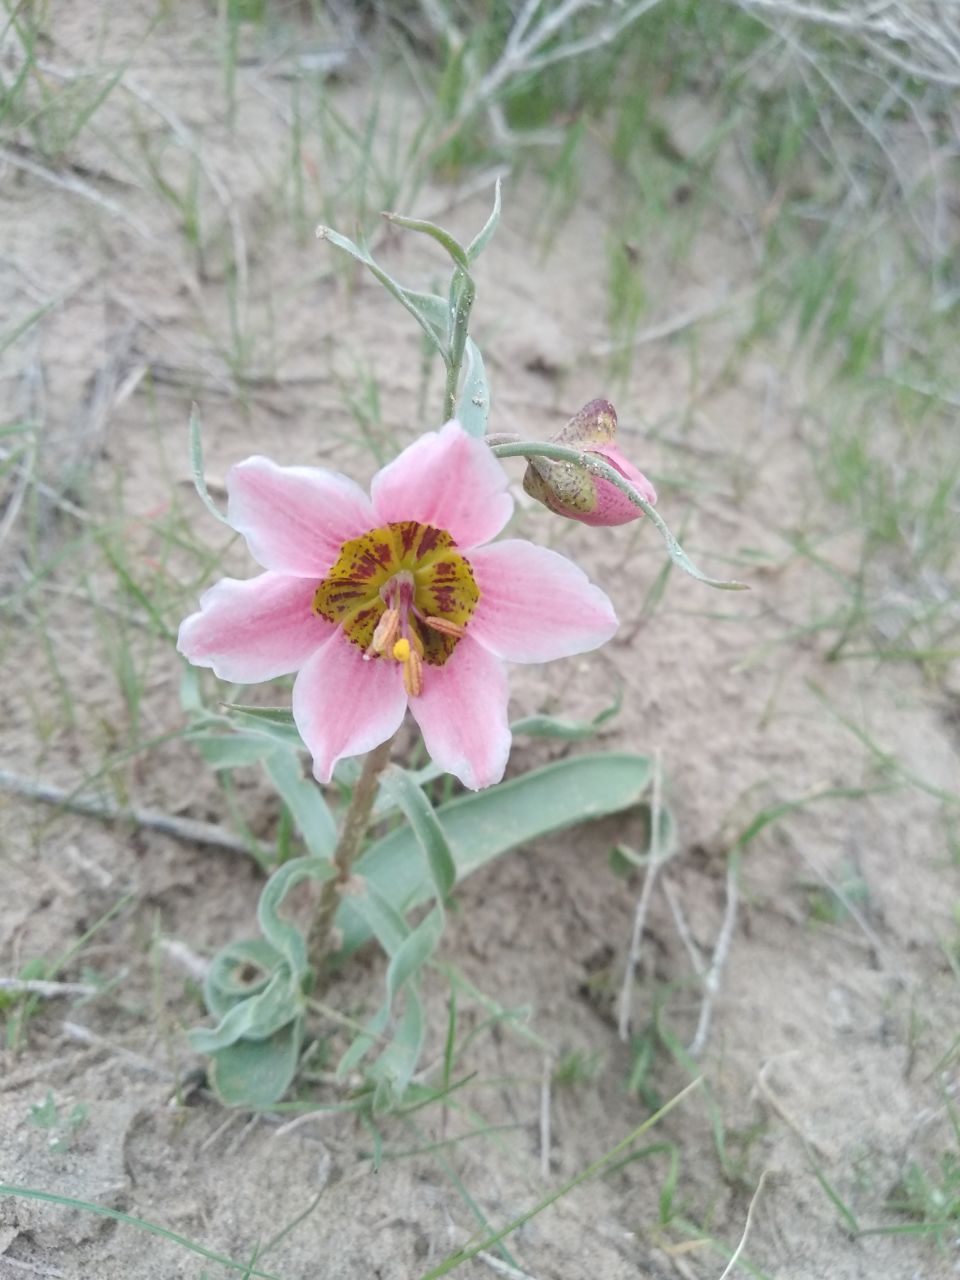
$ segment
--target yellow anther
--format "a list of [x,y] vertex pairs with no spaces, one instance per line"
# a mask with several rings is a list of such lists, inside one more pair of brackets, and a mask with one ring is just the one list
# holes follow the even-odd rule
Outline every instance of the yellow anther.
[[403,664],[403,680],[405,689],[408,695],[412,697],[419,696],[423,689],[423,663],[416,650],[411,650],[407,659]]
[[400,629],[400,614],[398,608],[392,607],[386,609],[377,624],[369,648],[364,656],[367,660],[375,654],[380,655],[392,650]]
[[395,643],[392,650],[393,656],[399,662],[406,663],[410,660],[411,646],[409,640],[405,638],[400,638]]
[[434,616],[425,616],[424,621],[425,625],[436,632],[452,637],[461,638],[466,634],[465,626],[450,620]]

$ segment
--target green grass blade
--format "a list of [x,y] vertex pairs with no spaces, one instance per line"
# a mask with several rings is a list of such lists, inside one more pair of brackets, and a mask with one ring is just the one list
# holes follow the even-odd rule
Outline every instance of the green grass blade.
[[135,1227],[144,1232],[170,1241],[198,1255],[232,1270],[259,1280],[280,1280],[275,1274],[252,1269],[248,1264],[238,1262],[214,1251],[160,1225],[105,1206],[36,1189],[0,1184],[0,1196],[38,1200],[84,1211]]
[[206,509],[219,521],[230,526],[227,518],[217,507],[210,495],[205,482],[202,442],[202,431],[198,407],[194,404],[191,409],[189,426],[190,458],[192,477],[197,492]]
[[480,1242],[457,1251],[437,1266],[421,1276],[419,1280],[438,1280],[481,1252],[488,1250],[580,1185],[604,1170],[608,1164],[622,1154],[641,1136],[652,1128],[700,1085],[701,1081],[698,1077],[688,1085],[608,1152],[582,1172],[547,1195],[534,1206],[514,1219],[503,1228]]

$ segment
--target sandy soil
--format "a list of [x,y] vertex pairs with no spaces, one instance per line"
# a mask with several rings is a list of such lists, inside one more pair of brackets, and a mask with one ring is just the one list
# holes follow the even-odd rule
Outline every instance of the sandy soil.
[[[58,565],[9,616],[1,697],[4,766],[71,787],[118,747],[180,729],[179,661],[117,584],[92,534],[105,514],[132,565],[168,599],[201,573],[194,555],[161,535],[172,502],[211,549],[225,541],[190,490],[184,431],[191,397],[201,402],[213,487],[233,460],[262,450],[285,462],[325,462],[365,480],[375,467],[340,392],[367,362],[379,381],[384,430],[401,444],[419,432],[421,357],[416,331],[367,279],[345,274],[327,247],[294,235],[278,194],[289,143],[289,83],[262,63],[238,68],[236,138],[224,120],[223,71],[185,5],[145,39],[149,14],[138,4],[109,7],[110,61],[126,58],[139,95],[118,88],[58,168],[24,147],[4,169],[0,272],[14,322],[51,300],[52,310],[2,356],[6,414],[43,418],[35,474],[70,506],[39,493],[33,551]],[[84,967],[119,983],[86,1004],[44,1003],[17,1048],[0,1049],[0,1180],[103,1204],[152,1221],[242,1261],[299,1213],[315,1207],[261,1264],[281,1277],[418,1277],[476,1229],[458,1184],[496,1227],[607,1152],[648,1115],[648,1103],[626,1088],[633,1058],[617,1035],[615,1009],[640,882],[608,870],[609,846],[641,840],[639,819],[602,823],[523,849],[467,883],[444,952],[485,993],[528,1016],[545,1049],[502,1026],[474,1040],[461,1067],[476,1074],[460,1108],[384,1123],[384,1152],[399,1153],[487,1125],[511,1128],[371,1168],[372,1136],[351,1117],[319,1116],[283,1133],[273,1121],[225,1114],[206,1093],[176,1105],[176,1082],[197,1065],[182,1034],[198,1017],[195,983],[167,939],[203,954],[250,930],[260,878],[249,861],[140,830],[112,828],[3,795],[0,974],[63,953],[109,910],[117,911],[58,977],[82,981]],[[684,337],[640,345],[629,386],[617,395],[625,447],[657,482],[662,513],[708,567],[750,576],[751,593],[724,597],[674,573],[658,606],[645,603],[663,556],[652,530],[564,527],[524,501],[514,463],[518,530],[573,554],[613,596],[624,623],[613,645],[588,658],[515,674],[513,711],[593,715],[622,687],[624,708],[601,735],[607,746],[659,753],[680,842],[665,876],[697,946],[708,958],[724,919],[729,841],[766,807],[828,789],[869,788],[890,778],[839,716],[858,726],[928,787],[957,791],[957,704],[906,665],[825,662],[830,635],[790,636],[833,606],[828,579],[791,554],[783,532],[828,526],[810,455],[822,444],[800,375],[767,349],[726,367],[742,318],[736,310],[701,331],[696,388]],[[815,1164],[865,1227],[901,1221],[886,1203],[912,1160],[932,1169],[951,1142],[944,1080],[935,1067],[956,1033],[956,983],[943,948],[954,945],[957,886],[939,800],[901,784],[859,799],[827,798],[764,830],[744,851],[738,915],[702,1064],[705,1083],[653,1133],[680,1151],[679,1215],[734,1248],[762,1173],[746,1256],[768,1275],[806,1280],[955,1275],[955,1254],[919,1237],[851,1236],[814,1173]],[[556,234],[549,257],[529,247],[545,188],[530,172],[507,184],[504,225],[480,268],[475,333],[486,354],[494,395],[493,428],[547,435],[604,386],[607,205],[584,197]],[[719,1276],[726,1260],[693,1230],[656,1226],[668,1159],[663,1152],[578,1188],[509,1239],[516,1264],[540,1280]],[[30,1199],[0,1199],[0,1276],[176,1277],[221,1274],[214,1264],[113,1221]],[[206,184],[202,262],[133,163],[141,137],[159,148],[171,127],[146,101],[174,111],[224,185],[245,232],[252,387],[243,405],[221,352],[229,333],[230,285],[220,266],[231,223]],[[643,247],[654,324],[749,286],[754,265],[735,202],[748,198],[731,177],[729,216],[709,216],[681,264],[655,244]],[[659,1014],[680,1045],[692,1040],[702,997],[664,895],[654,892],[632,1016],[638,1034]],[[129,760],[109,780],[121,799],[230,825],[222,794],[189,750],[174,740]],[[60,69],[97,63],[103,32],[96,4],[76,3],[43,56]],[[540,1124],[544,1055],[595,1055],[591,1082],[552,1090],[549,1151]],[[488,199],[436,185],[416,202],[466,233],[483,219]],[[354,1012],[377,1000],[383,965],[372,953],[352,962],[332,996]],[[125,615],[143,693],[134,707],[116,675],[117,637],[89,593]],[[89,1117],[63,1153],[29,1117],[50,1090],[63,1114],[83,1102]],[[403,279],[426,286],[437,262],[423,246],[391,238],[381,250]],[[257,831],[271,832],[277,807],[253,770],[238,777],[240,801]],[[27,511],[6,537],[5,585],[23,590]],[[360,64],[332,91],[340,109],[358,118],[371,88]],[[690,1075],[661,1050],[648,1083],[666,1100]],[[511,772],[578,748],[518,741]],[[597,156],[584,192],[616,192],[616,180]],[[834,561],[853,565],[857,540],[849,532],[828,543]],[[445,1031],[444,989],[433,990],[433,1048]],[[679,137],[705,127],[693,105],[675,121]],[[162,162],[182,178],[189,156],[170,144]],[[856,883],[852,915],[826,886]],[[713,1143],[717,1117],[726,1135],[726,1170]],[[480,1259],[460,1268],[463,1278],[492,1274]],[[243,574],[250,564],[234,545],[226,562]],[[305,165],[323,163],[308,134]],[[435,369],[427,403],[440,403]]]

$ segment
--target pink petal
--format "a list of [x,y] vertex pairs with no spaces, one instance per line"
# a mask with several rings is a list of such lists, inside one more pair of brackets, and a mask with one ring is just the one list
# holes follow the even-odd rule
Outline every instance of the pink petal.
[[331,624],[314,614],[311,607],[316,587],[315,581],[269,572],[249,580],[223,579],[202,595],[200,611],[185,619],[180,626],[177,648],[193,665],[211,667],[219,678],[235,683],[256,683],[298,670],[333,631]]
[[371,497],[380,523],[405,520],[415,520],[448,531],[460,548],[469,548],[492,538],[503,528],[512,513],[513,501],[507,491],[507,475],[486,444],[466,433],[457,421],[450,421],[439,431],[422,436],[376,474],[371,485]]
[[229,524],[244,536],[252,555],[262,566],[289,574],[319,579],[326,575],[336,560],[343,542],[371,530],[377,523],[367,496],[353,481],[337,473],[310,467],[281,467],[266,458],[254,456],[232,467],[227,477]]
[[368,752],[394,734],[402,721],[407,702],[400,664],[381,658],[364,661],[362,650],[338,631],[309,661],[299,673],[293,688],[292,710],[299,733],[313,756],[314,774],[321,783],[329,782],[335,765],[341,758]]
[[441,767],[458,778],[466,787],[475,790],[492,785],[502,778],[510,750],[511,738],[507,714],[509,692],[505,669],[499,659],[471,639],[469,635],[460,640],[450,660],[442,667],[424,666],[422,694],[410,700],[410,709],[421,729],[428,754]]
[[471,551],[469,558],[481,594],[467,634],[499,657],[514,662],[542,662],[593,650],[611,638],[619,624],[610,600],[577,565],[558,553],[523,540],[510,539]]

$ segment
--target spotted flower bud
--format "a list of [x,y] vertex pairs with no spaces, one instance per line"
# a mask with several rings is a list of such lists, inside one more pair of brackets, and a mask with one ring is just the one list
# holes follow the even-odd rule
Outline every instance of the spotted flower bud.
[[[531,457],[523,481],[525,491],[557,514],[593,526],[609,526],[623,524],[642,517],[643,511],[611,482],[574,463]],[[598,455],[630,482],[642,497],[651,504],[656,502],[656,493],[652,484],[621,452],[616,445],[617,416],[613,404],[598,398],[584,406],[550,442]]]

